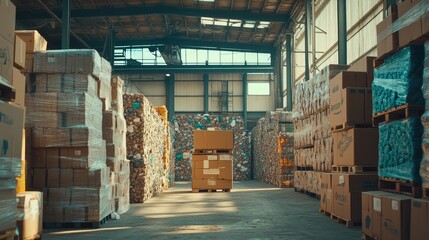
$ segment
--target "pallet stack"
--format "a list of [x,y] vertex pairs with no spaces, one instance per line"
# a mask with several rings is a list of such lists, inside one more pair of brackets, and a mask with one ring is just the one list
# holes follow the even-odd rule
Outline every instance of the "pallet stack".
[[[22,86],[25,82],[13,76],[14,58],[7,58],[3,58],[0,62],[0,115],[2,120],[0,122],[0,140],[1,144],[0,149],[0,202],[1,206],[0,217],[0,238],[12,239],[15,233],[17,214],[16,190],[17,184],[16,177],[21,176],[21,161],[24,157],[22,153],[23,141],[23,135],[25,112],[22,101],[20,104],[18,95],[24,95],[24,87],[17,87],[19,83]],[[0,22],[4,23],[0,29],[0,48],[3,56],[14,56],[14,52],[15,6],[9,1],[0,1]]]
[[214,191],[221,190],[228,192],[232,189],[233,175],[233,158],[232,151],[234,144],[233,131],[223,131],[219,129],[210,129],[206,130],[194,130],[194,152],[191,156],[192,162],[192,192],[198,192],[202,190]]
[[175,158],[176,180],[181,181],[191,181],[192,177],[192,165],[190,158],[194,147],[193,136],[193,131],[198,129],[201,130],[205,130],[208,128],[219,128],[223,130],[231,130],[234,134],[234,144],[233,155],[234,161],[233,172],[234,180],[239,181],[249,180],[250,178],[251,163],[250,158],[250,143],[249,136],[244,126],[244,122],[241,116],[227,115],[217,115],[183,114],[176,114],[174,118],[174,128],[175,134],[174,144]]
[[[255,179],[259,181],[268,183],[280,187],[293,187],[293,172],[295,167],[294,162],[293,132],[292,113],[290,112],[279,112],[267,112],[266,116],[258,120],[257,125],[252,131],[253,156],[254,168],[253,170]],[[287,119],[280,119],[281,114],[288,114],[291,116]],[[284,121],[289,119],[289,122]]]
[[[108,72],[110,68],[109,63],[103,61],[101,66],[105,65],[101,70],[108,71],[102,75],[104,75],[104,80],[99,81],[98,86],[104,86],[98,90],[98,95],[100,99],[104,99],[103,124],[103,138],[106,142],[106,162],[111,172],[112,194],[113,198],[112,205],[116,213],[121,214],[127,212],[130,206],[129,202],[130,176],[130,164],[126,157],[126,124],[122,105],[112,104],[119,102],[122,104],[122,92],[123,80],[116,76],[112,78]],[[107,79],[111,79],[111,83],[107,84]],[[107,91],[111,94],[105,92]]]
[[33,74],[28,74],[26,101],[27,111],[26,124],[31,130],[31,158],[29,162],[29,182],[32,189],[43,191],[45,197],[44,204],[44,226],[58,228],[88,224],[92,226],[97,226],[112,214],[112,186],[110,182],[110,170],[106,165],[106,142],[102,137],[102,103],[97,95],[97,80],[100,76],[101,70],[101,58],[95,50],[70,50],[56,51],[34,52]]
[[164,139],[166,138],[164,130],[164,123],[162,119],[155,109],[144,95],[138,94],[124,94],[123,98],[124,104],[124,110],[127,127],[127,156],[130,161],[130,203],[142,203],[168,188],[168,179],[165,173],[163,158],[164,152]]
[[362,214],[355,209],[361,209],[361,193],[364,191],[376,190],[377,186],[378,134],[378,129],[372,127],[372,100],[371,86],[373,79],[373,57],[364,57],[356,62],[346,71],[341,72],[330,81],[330,113],[329,118],[332,138],[333,140],[333,158],[332,173],[323,173],[322,178],[322,192],[320,202],[320,211],[326,215],[339,222],[345,223],[347,227],[358,226],[362,223]]
[[294,108],[294,139],[296,171],[294,173],[295,190],[309,194],[319,196],[321,187],[322,172],[330,171],[332,163],[332,140],[330,132],[329,113],[329,94],[330,80],[340,72],[346,70],[349,66],[339,65],[329,65],[311,79],[301,83],[296,86],[296,91]]
[[379,39],[378,56],[374,73],[373,92],[373,124],[379,127],[379,191],[362,193],[362,216],[365,220],[362,230],[364,239],[426,239],[429,233],[428,225],[429,217],[427,210],[429,206],[429,201],[421,199],[421,188],[427,181],[427,162],[424,154],[425,148],[427,117],[423,115],[428,78],[427,73],[429,68],[428,53],[428,43],[424,44],[427,39],[428,30],[423,21],[428,18],[429,1],[406,0],[391,6],[387,12],[387,16],[377,27],[377,38]]

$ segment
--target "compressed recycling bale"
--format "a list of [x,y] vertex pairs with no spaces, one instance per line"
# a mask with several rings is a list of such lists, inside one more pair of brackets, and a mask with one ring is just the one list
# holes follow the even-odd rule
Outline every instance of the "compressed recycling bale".
[[420,165],[422,158],[422,136],[423,130],[420,117],[414,117],[403,120],[395,121],[379,125],[379,176],[402,179],[417,182],[422,182],[419,173]]
[[423,81],[422,88],[425,101],[425,108],[426,112],[423,115],[421,119],[424,130],[423,137],[422,141],[423,155],[422,161],[420,167],[420,174],[422,181],[422,186],[425,188],[429,188],[429,42],[426,42],[425,47],[425,56],[423,74]]
[[419,105],[423,106],[424,102],[422,90],[421,89],[422,85],[423,67],[424,51],[423,46],[410,46],[402,49],[391,56],[386,58],[383,64],[374,70],[374,80],[372,84],[373,115],[408,103],[414,105]]
[[166,138],[164,128],[164,122],[146,97],[140,94],[125,94],[123,98],[124,104],[124,112],[127,125],[127,157],[130,161],[130,199],[131,203],[141,203],[163,191],[167,188],[168,181],[164,167],[163,157],[164,151],[164,139]]
[[249,136],[245,129],[243,120],[241,116],[225,115],[176,114],[174,120],[174,128],[175,132],[174,147],[176,164],[175,169],[176,181],[190,181],[192,172],[191,165],[191,155],[193,148],[193,130],[199,129],[201,130],[205,130],[210,127],[216,127],[225,130],[233,130],[234,139],[233,160],[233,178],[237,181],[241,181],[250,179],[250,143]]

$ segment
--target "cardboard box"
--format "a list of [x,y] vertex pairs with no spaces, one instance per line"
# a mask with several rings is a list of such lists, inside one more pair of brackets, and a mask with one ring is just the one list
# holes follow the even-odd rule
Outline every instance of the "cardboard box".
[[411,213],[410,217],[411,219],[410,226],[411,224],[410,232],[411,234],[410,239],[413,240],[421,240],[426,239],[429,235],[429,202],[428,200],[420,199],[412,199],[411,206]]
[[0,0],[0,37],[1,37],[7,40],[8,42],[13,43],[15,35],[14,35],[16,19],[16,8],[14,4],[9,0]]
[[[16,226],[17,211],[16,210],[16,194],[15,189],[12,185],[13,188],[10,188],[0,189],[0,201],[2,204],[2,216],[3,214],[2,220],[0,228],[1,229],[0,231],[4,231],[13,228],[13,230]],[[7,182],[8,183],[2,182],[0,182],[0,183],[3,187],[6,184],[10,184],[10,180],[6,180]],[[5,180],[0,180],[3,181]]]
[[230,180],[222,180],[211,178],[207,179],[192,179],[192,188],[195,189],[232,189],[233,182]]
[[[19,169],[21,159],[23,158],[22,153],[22,137],[24,126],[24,122],[25,108],[20,107],[16,105],[1,101],[0,102],[0,130],[0,143],[2,143],[1,147],[0,156],[2,158],[7,158],[12,160],[18,162],[17,166]],[[15,170],[10,169],[10,173],[15,173]],[[15,175],[9,175],[9,177],[15,177]]]
[[50,168],[52,169],[47,169],[47,187],[53,188],[56,187],[60,187],[60,169],[58,168]]
[[368,118],[364,116],[366,112],[365,107],[365,96],[366,88],[345,88],[340,91],[342,92],[331,95],[330,100],[330,113],[329,118],[331,127],[336,127],[341,125],[345,123],[364,124],[369,124],[372,122],[365,122]]
[[396,240],[406,240],[410,239],[410,226],[411,204],[411,197],[396,194],[392,194],[387,196],[382,196],[382,235],[383,239]]
[[231,180],[231,182],[233,178],[233,174],[232,170],[233,166],[232,165],[232,161],[230,160],[219,160],[218,163],[219,172],[218,179]]
[[49,168],[60,168],[60,149],[58,148],[46,148],[46,167]]
[[394,52],[398,49],[399,45],[399,37],[398,32],[393,32],[392,34],[392,24],[397,18],[397,13],[393,12],[384,19],[376,26],[377,36],[377,54],[379,58],[383,57],[389,54]]
[[369,237],[376,239],[382,239],[382,210],[381,208],[382,204],[381,197],[385,195],[391,195],[387,192],[377,191],[372,191],[368,192],[362,192],[362,232]]
[[334,150],[334,156],[333,165],[344,166],[353,166],[357,165],[370,166],[377,166],[378,162],[378,133],[379,133],[377,128],[355,128],[347,130],[332,133],[333,138]]
[[[403,0],[398,6],[398,15],[399,21],[403,22],[408,19],[406,27],[405,24],[401,24],[400,28],[398,32],[399,38],[399,47],[401,48],[410,44],[421,44],[429,39],[429,31],[427,23],[429,22],[429,12],[420,10],[428,7],[423,1],[411,0]],[[412,18],[413,22],[409,23]]]
[[20,70],[25,68],[26,47],[26,43],[18,36],[15,36],[15,41],[14,60],[14,67],[15,67]]
[[73,161],[69,156],[69,149],[67,148],[60,148],[60,155],[59,162],[60,168],[65,169],[73,168]]
[[73,176],[74,174],[73,186],[88,186],[88,181],[89,183],[88,176],[88,170],[84,169],[74,169]]
[[26,44],[26,53],[28,54],[32,54],[37,51],[43,51],[47,50],[47,41],[40,35],[38,31],[34,30],[18,30],[20,31],[15,31],[16,36],[20,37]]
[[20,235],[19,239],[33,239],[41,236],[42,232],[43,220],[43,197],[42,192],[28,191],[21,193],[17,194],[18,204],[18,214],[17,225]]
[[47,174],[47,170],[43,168],[36,168],[32,170],[32,187],[35,188],[42,188],[46,187],[46,183],[47,179],[46,180]]
[[220,172],[219,168],[207,168],[205,169],[195,169],[193,172],[193,178],[198,179],[205,179],[212,178],[217,179],[218,176]]
[[370,123],[372,123],[372,89],[368,88],[366,88],[365,91],[365,108],[364,106],[365,112],[365,122]]
[[337,74],[334,78],[330,80],[330,94],[331,96],[340,92],[341,92],[342,89],[352,87],[358,87],[363,88],[367,87],[367,73],[365,72],[353,71],[347,70],[349,71],[344,71]]
[[60,186],[63,187],[69,187],[73,186],[73,169],[61,169],[60,172]]
[[220,131],[216,130],[212,131],[196,130],[194,132],[194,149],[199,150],[229,150],[233,149],[233,144],[234,140],[232,131]]
[[371,88],[372,86],[372,82],[374,78],[374,62],[376,58],[377,57],[368,56],[370,57],[363,57],[361,58],[351,65],[348,71],[357,72],[363,72],[367,73],[367,82],[366,86],[367,88]]
[[[329,201],[330,198],[332,200],[332,177],[331,173],[322,173],[321,183],[320,198],[320,209],[329,213],[332,213],[332,202],[333,201]],[[327,195],[331,194],[330,195],[330,196]]]
[[34,57],[34,53],[26,53],[25,62],[25,68],[23,70],[24,73],[32,73],[33,71]]
[[375,174],[354,174],[332,173],[333,197],[333,214],[338,217],[344,220],[350,221],[361,221],[362,215],[362,204],[361,206],[362,200],[361,193],[364,191],[368,191],[377,190],[378,186],[378,176]]
[[10,42],[4,38],[5,37],[0,36],[0,76],[4,78],[8,83],[11,83],[13,76],[13,65],[14,59],[13,61],[14,51],[14,45],[13,40]]
[[13,71],[13,76],[11,80],[12,86],[14,87],[15,91],[15,99],[14,103],[22,107],[26,106],[25,105],[25,87],[26,79],[24,75],[16,68],[14,66]]

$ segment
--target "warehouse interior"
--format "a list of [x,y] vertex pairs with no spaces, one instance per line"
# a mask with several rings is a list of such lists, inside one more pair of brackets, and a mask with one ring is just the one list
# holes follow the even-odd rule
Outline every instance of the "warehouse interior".
[[318,239],[358,239],[414,240],[426,239],[429,234],[429,120],[427,112],[429,101],[429,2],[424,0],[120,0],[0,0],[0,178],[0,239],[92,239],[96,237],[126,239]]

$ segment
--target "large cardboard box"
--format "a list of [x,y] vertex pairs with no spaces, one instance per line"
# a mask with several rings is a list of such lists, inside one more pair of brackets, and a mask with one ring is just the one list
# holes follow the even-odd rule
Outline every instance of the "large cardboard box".
[[365,235],[374,239],[382,239],[382,207],[381,209],[382,204],[381,197],[386,195],[390,195],[391,193],[379,191],[372,191],[368,192],[362,192],[362,231]]
[[[0,228],[0,232],[6,231],[16,227],[16,223],[17,213],[16,209],[17,205],[16,200],[16,194],[15,190],[16,184],[14,187],[12,184],[11,188],[8,187],[4,188],[0,188],[0,199],[2,210],[1,209],[2,216]],[[7,180],[0,179],[0,182],[1,186],[4,186],[11,183],[11,179],[5,179]]]
[[331,95],[330,100],[330,113],[329,118],[331,127],[335,127],[340,126],[345,123],[364,124],[371,124],[365,120],[369,119],[365,115],[366,112],[365,107],[365,94],[366,88],[346,88],[341,90],[338,94]]
[[382,235],[383,239],[396,240],[410,240],[410,226],[411,204],[411,197],[396,194],[392,194],[387,196],[382,196]]
[[232,160],[219,160],[218,163],[219,172],[218,179],[231,180],[231,182],[233,178],[232,167]]
[[382,57],[386,56],[386,55],[394,52],[398,49],[399,41],[399,36],[397,30],[396,32],[392,32],[392,23],[398,18],[396,8],[391,9],[391,11],[389,15],[378,24],[377,24],[376,28],[377,36],[377,53],[378,57]]
[[378,162],[378,135],[379,133],[377,128],[353,128],[348,130],[340,131],[332,133],[333,137],[334,151],[334,159],[333,161],[334,165],[343,166],[353,166],[357,165],[376,166]]
[[378,186],[378,176],[374,174],[354,174],[332,173],[333,197],[333,214],[338,217],[344,220],[350,221],[361,221],[362,215],[361,211],[362,209],[362,200],[361,193],[364,191],[370,191],[377,190]]
[[44,168],[34,168],[32,172],[32,187],[35,188],[42,188],[46,187],[46,183],[47,179],[46,180],[47,174],[47,170]]
[[16,105],[1,101],[0,102],[0,144],[0,158],[2,158],[4,162],[4,167],[8,166],[4,170],[0,172],[0,178],[14,178],[19,176],[21,168],[21,159],[25,156],[22,156],[22,137],[24,126],[24,119],[25,109]]
[[429,235],[429,202],[428,200],[420,199],[412,199],[411,206],[411,221],[410,223],[411,227],[410,231],[411,235],[410,238],[412,240],[421,240],[426,239]]
[[52,168],[47,170],[47,187],[51,187],[52,188],[56,187],[60,187],[60,169],[58,168]]
[[24,69],[25,67],[26,48],[26,44],[19,36],[15,36],[15,41],[14,60],[14,67],[16,67],[18,69]]
[[234,140],[232,131],[223,131],[215,130],[211,131],[199,130],[195,130],[194,133],[194,149],[199,150],[217,150],[215,149],[224,150],[229,150],[233,149],[233,144]]
[[233,182],[230,180],[221,180],[213,178],[208,178],[210,179],[192,179],[192,188],[195,189],[232,189]]
[[[401,48],[409,44],[421,44],[429,39],[429,30],[427,25],[426,25],[429,21],[429,13],[426,11],[422,11],[422,9],[427,9],[427,5],[425,5],[424,1],[416,0],[403,0],[398,6],[398,14],[399,22],[402,23],[400,27],[398,32],[399,38],[399,47]],[[408,21],[412,21],[411,23]]]
[[4,78],[8,83],[11,83],[13,75],[14,50],[14,45],[13,40],[10,42],[4,38],[5,37],[0,36],[0,76]]
[[322,173],[321,183],[320,198],[320,209],[329,213],[332,213],[332,174],[330,173]]
[[372,89],[368,88],[366,88],[365,91],[365,101],[364,99],[365,108],[364,106],[365,112],[365,122],[368,123],[372,123]]
[[352,87],[359,87],[363,88],[368,87],[367,84],[367,72],[353,71],[347,70],[349,71],[344,71],[337,74],[334,78],[330,80],[330,93],[331,97],[334,94],[339,93],[342,89]]
[[218,156],[216,155],[192,155],[192,158],[193,168],[197,169],[201,169],[218,168]]
[[60,169],[60,186],[63,187],[69,187],[73,186],[73,169]]
[[15,103],[20,106],[23,107],[25,106],[25,87],[26,79],[25,77],[17,68],[13,67],[13,76],[11,80],[12,85],[15,89],[15,99],[14,103]]
[[8,42],[13,43],[15,35],[14,35],[16,19],[16,8],[14,4],[9,0],[0,0],[0,37],[1,37],[7,40]]
[[367,73],[367,82],[366,86],[367,88],[371,88],[373,79],[374,79],[374,60],[377,58],[375,57],[370,56],[368,57],[363,57],[361,58],[351,65],[348,71],[357,72],[363,72]]
[[37,51],[42,51],[47,50],[47,41],[40,35],[38,31],[34,30],[18,30],[20,31],[15,31],[16,36],[20,37],[26,44],[26,53],[28,54],[32,54]]
[[43,197],[42,192],[28,191],[21,193],[17,194],[18,202],[18,214],[17,225],[20,237],[18,238],[21,240],[29,239],[33,239],[41,236],[42,232],[43,220]]

